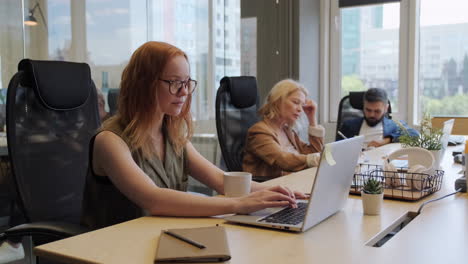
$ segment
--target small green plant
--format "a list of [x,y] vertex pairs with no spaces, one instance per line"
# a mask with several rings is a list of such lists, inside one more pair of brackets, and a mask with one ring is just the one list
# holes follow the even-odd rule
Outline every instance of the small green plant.
[[420,129],[419,130],[420,134],[417,136],[413,136],[409,135],[408,131],[402,124],[398,122],[399,127],[403,134],[399,137],[399,141],[403,147],[418,147],[423,148],[429,150],[440,150],[442,147],[441,140],[443,133],[441,129],[436,128],[432,128],[431,117],[429,114],[425,113],[423,118],[421,121]]
[[363,188],[363,192],[367,194],[380,194],[383,192],[383,188],[382,183],[378,180],[374,178],[368,178],[364,183]]

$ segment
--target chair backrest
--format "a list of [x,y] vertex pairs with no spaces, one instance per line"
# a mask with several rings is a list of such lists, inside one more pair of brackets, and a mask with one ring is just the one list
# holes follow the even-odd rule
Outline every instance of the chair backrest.
[[19,197],[18,204],[28,222],[47,221],[64,221],[72,223],[79,223],[81,211],[82,194],[88,165],[89,143],[100,124],[98,110],[96,90],[90,74],[90,69],[87,64],[58,61],[36,61],[25,59],[19,63],[17,72],[10,81],[7,94],[7,141],[13,176]]
[[224,77],[220,82],[220,86],[217,92],[216,99],[216,124],[219,143],[223,158],[227,168],[230,171],[242,171],[242,162],[244,146],[248,129],[259,120],[257,112],[259,103],[256,80],[255,77],[247,76],[241,76],[239,77]]
[[[363,100],[365,91],[360,91],[356,92],[350,92],[349,95],[345,96],[341,99],[339,104],[337,121],[336,132],[336,140],[342,139],[338,132],[341,128],[342,124],[347,120],[359,117],[363,117]],[[386,117],[391,119],[391,104],[389,100],[389,105]]]
[[107,99],[109,107],[109,114],[111,115],[115,115],[118,109],[118,99],[120,91],[120,89],[116,88],[112,88],[108,90],[108,94]]

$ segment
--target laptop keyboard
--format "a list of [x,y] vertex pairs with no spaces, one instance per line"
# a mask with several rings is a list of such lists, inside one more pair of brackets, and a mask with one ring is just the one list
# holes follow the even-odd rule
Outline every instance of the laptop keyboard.
[[294,225],[301,223],[304,219],[307,208],[307,203],[298,203],[298,208],[291,208],[289,207],[279,211],[264,218],[259,220],[259,221],[263,222],[272,223],[276,223]]

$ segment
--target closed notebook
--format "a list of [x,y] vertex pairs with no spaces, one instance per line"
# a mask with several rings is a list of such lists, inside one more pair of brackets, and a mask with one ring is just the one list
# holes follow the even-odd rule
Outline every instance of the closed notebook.
[[203,245],[205,248],[201,249],[193,245],[162,232],[161,233],[157,250],[156,255],[155,263],[166,263],[170,262],[183,263],[218,262],[226,261],[231,258],[225,229],[220,226],[214,226],[208,227],[182,229],[172,229],[166,230]]

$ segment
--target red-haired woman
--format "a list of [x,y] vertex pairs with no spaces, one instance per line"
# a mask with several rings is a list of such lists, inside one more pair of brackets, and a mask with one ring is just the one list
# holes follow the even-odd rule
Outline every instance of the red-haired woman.
[[188,57],[182,50],[169,44],[161,42],[147,42],[135,51],[123,72],[118,103],[118,113],[106,121],[91,143],[91,160],[84,194],[82,224],[92,228],[99,228],[146,215],[175,216],[209,216],[230,213],[247,213],[268,207],[290,206],[296,207],[295,197],[303,198],[303,194],[280,186],[268,187],[252,182],[252,191],[249,195],[237,198],[205,197],[186,193],[188,174],[220,193],[224,193],[223,186],[223,172],[200,155],[189,141],[192,133],[192,121],[190,111],[192,94],[198,83],[191,78]]

